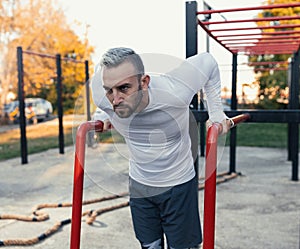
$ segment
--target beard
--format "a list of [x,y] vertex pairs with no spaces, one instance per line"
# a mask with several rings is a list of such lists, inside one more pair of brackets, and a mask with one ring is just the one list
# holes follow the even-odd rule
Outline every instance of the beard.
[[131,116],[137,110],[141,103],[144,95],[142,89],[141,84],[139,84],[139,86],[138,91],[133,94],[135,96],[129,96],[126,102],[127,103],[122,103],[113,106],[114,110],[118,117],[123,118],[127,118]]

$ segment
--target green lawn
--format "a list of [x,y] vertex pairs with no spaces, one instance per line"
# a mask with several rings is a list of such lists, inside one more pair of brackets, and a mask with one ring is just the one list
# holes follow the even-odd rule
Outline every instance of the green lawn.
[[243,123],[237,126],[237,146],[248,146],[267,147],[271,147],[282,148],[287,147],[287,124],[257,123]]
[[[240,146],[274,147],[279,148],[286,148],[287,144],[287,124],[256,123],[242,123],[237,128],[237,145]],[[46,126],[42,124],[27,126],[27,132],[28,153],[31,154],[47,150],[51,148],[58,148],[58,130],[57,126]],[[19,129],[16,129],[0,133],[0,161],[16,157],[20,157],[20,134]],[[111,132],[105,132],[97,135],[96,141],[108,143],[115,142],[124,142],[122,138],[115,131],[111,137]],[[64,138],[65,146],[73,144],[72,125],[64,126]],[[226,142],[227,146],[229,143],[229,137],[227,137]]]
[[[58,148],[58,128],[53,126],[54,127],[48,127],[44,130],[41,130],[41,126],[30,125],[32,126],[27,127],[26,131],[27,141],[27,146],[28,154],[32,154],[44,151],[53,148]],[[20,152],[21,148],[20,143],[20,133],[19,129],[16,129],[0,133],[1,140],[0,143],[0,162],[7,159],[16,157],[20,157]],[[73,143],[72,134],[72,127],[65,127],[64,132],[64,140],[65,146],[71,145]]]

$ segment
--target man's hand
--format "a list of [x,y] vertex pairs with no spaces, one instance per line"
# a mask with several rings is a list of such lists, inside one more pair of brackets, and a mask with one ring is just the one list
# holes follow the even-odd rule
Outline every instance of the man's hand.
[[[234,123],[231,118],[227,118],[223,120],[221,124],[222,128],[222,130],[220,134],[222,135],[227,133],[233,126],[234,128]],[[211,125],[212,127],[213,122],[211,120],[207,120],[206,125],[206,129],[208,130]]]
[[234,128],[234,122],[231,120],[233,119],[227,118],[223,120],[222,123],[222,133],[220,134],[226,134],[233,126]]
[[103,121],[103,131],[107,131],[111,129],[112,127],[112,125],[109,119],[107,119]]

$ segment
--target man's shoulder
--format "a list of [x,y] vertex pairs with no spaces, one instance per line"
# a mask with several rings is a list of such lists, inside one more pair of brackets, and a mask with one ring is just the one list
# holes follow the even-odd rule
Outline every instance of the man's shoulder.
[[190,57],[187,59],[188,61],[191,60],[196,59],[200,61],[207,62],[213,62],[214,64],[215,60],[215,57],[214,59],[213,55],[208,52],[202,52],[204,53],[200,53]]
[[176,78],[172,77],[170,76],[172,75],[165,74],[161,74],[157,75],[157,74],[155,75],[150,75],[150,82],[149,87],[155,89],[162,89],[169,90],[174,89],[174,88],[176,85]]

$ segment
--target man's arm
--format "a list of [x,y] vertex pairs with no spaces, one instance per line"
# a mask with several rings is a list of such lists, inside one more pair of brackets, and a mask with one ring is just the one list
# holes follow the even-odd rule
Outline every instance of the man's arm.
[[112,126],[109,118],[109,115],[103,111],[98,111],[97,113],[96,111],[93,117],[93,120],[99,120],[103,122],[103,131],[107,131],[107,130],[111,129]]
[[[209,118],[207,125],[208,127],[213,123],[217,122],[222,124],[223,129],[222,133],[226,133],[230,129],[231,125],[231,121],[225,114],[223,110],[223,106],[221,100],[221,84],[219,68],[217,63],[213,56],[208,53],[204,53],[202,54],[196,55],[187,59],[188,62],[190,63],[202,73],[207,78],[203,86],[206,95]],[[200,88],[196,90],[199,90],[203,85],[199,84]]]
[[[91,87],[92,97],[94,102],[97,107],[101,109],[106,108],[111,108],[111,104],[110,104],[105,96],[105,92],[103,88],[102,81],[102,74],[99,66],[95,68],[95,73],[91,81]],[[106,112],[102,110],[102,111],[95,119],[102,121],[104,123],[103,130],[104,131],[111,129],[112,125],[110,121],[109,116]]]

